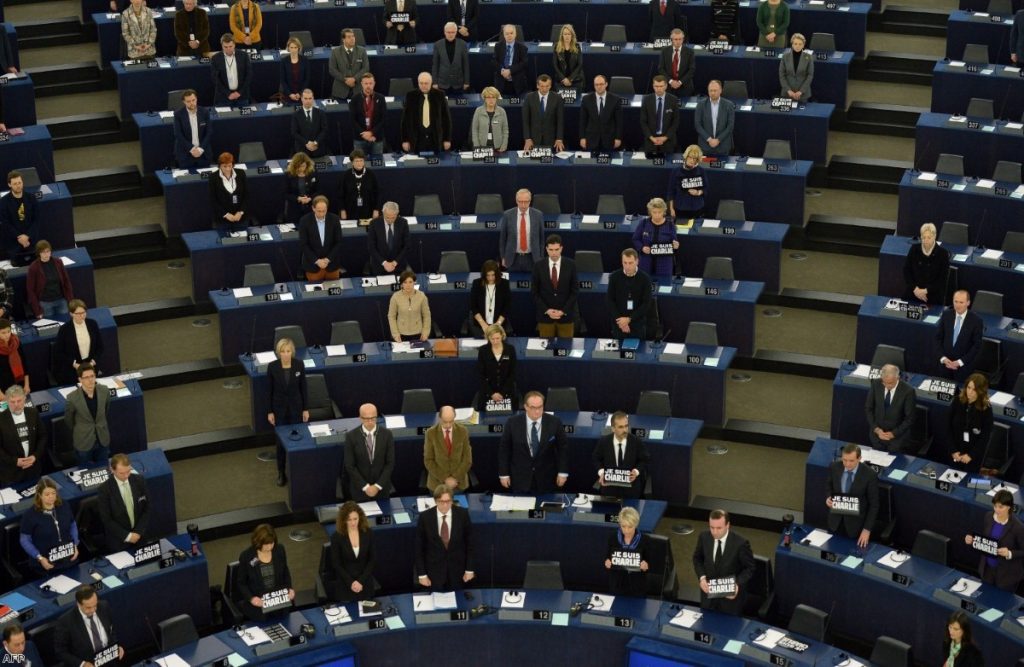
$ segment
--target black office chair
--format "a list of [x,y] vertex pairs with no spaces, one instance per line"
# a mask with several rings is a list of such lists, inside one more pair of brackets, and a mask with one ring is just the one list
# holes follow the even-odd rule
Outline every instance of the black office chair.
[[663,339],[664,333],[660,315],[657,297],[652,296],[651,306],[648,311],[648,315],[646,324],[647,340],[652,341],[657,341]]
[[870,662],[879,667],[913,667],[912,647],[908,644],[887,636],[878,636],[870,657]]
[[237,578],[239,563],[238,561],[233,561],[226,564],[224,583],[220,591],[219,602],[221,603],[223,620],[227,626],[233,626],[244,622],[245,616],[241,613],[238,603]]
[[983,44],[969,43],[965,45],[962,55],[962,60],[968,63],[977,64],[987,64],[990,62],[988,44]]
[[288,38],[289,42],[293,38],[298,39],[301,45],[302,52],[310,51],[314,49],[315,45],[310,31],[306,30],[302,30],[298,31],[289,31]]
[[731,257],[712,257],[707,257],[703,274],[703,278],[709,280],[734,280],[733,263]]
[[914,541],[911,552],[912,556],[918,557],[944,565],[948,564],[950,541],[948,537],[926,529],[920,529],[917,534]]
[[833,33],[819,32],[813,32],[808,47],[811,51],[819,52],[819,51],[828,53],[836,51],[835,37]]
[[1001,479],[1005,477],[1006,472],[1012,464],[1014,458],[1010,453],[1010,429],[1008,425],[996,421],[993,426],[985,452],[982,459],[982,469],[995,471],[995,476]]
[[73,438],[69,428],[66,423],[64,416],[52,418],[50,426],[53,433],[53,445],[49,450],[50,463],[55,471],[74,466],[77,460],[73,444]]
[[1012,0],[989,0],[987,7],[987,11],[989,14],[1007,17],[1014,16]]
[[902,371],[906,368],[905,363],[905,351],[903,347],[884,344],[879,344],[876,347],[870,363],[870,368],[880,368],[886,364],[890,364],[894,365]]
[[788,625],[788,630],[820,642],[829,643],[828,634],[829,614],[811,606],[803,604],[797,604]]
[[980,118],[990,120],[994,119],[994,109],[993,100],[978,98],[971,98],[966,111],[966,116]]
[[17,170],[22,176],[24,188],[37,188],[41,186],[41,181],[37,167],[19,167]]
[[628,76],[612,76],[608,88],[609,92],[627,98],[632,98],[635,94],[635,90],[633,78]]
[[189,614],[180,614],[158,622],[157,630],[160,646],[160,651],[164,653],[172,651],[177,648],[198,641],[199,636],[194,622]]
[[475,202],[474,213],[478,215],[499,214],[504,213],[504,208],[500,194],[478,194]]
[[718,346],[717,327],[717,323],[692,321],[688,325],[684,343],[688,345],[693,345]]
[[426,194],[422,195],[414,195],[413,215],[417,216],[438,216],[443,215],[443,211],[439,195],[435,194]]
[[545,410],[552,411],[579,412],[580,410],[576,387],[548,387],[545,399]]
[[657,390],[643,390],[639,396],[636,411],[637,415],[655,416],[664,417],[672,417],[670,392]]
[[750,617],[757,617],[763,619],[767,619],[772,615],[775,601],[773,568],[769,558],[755,554],[754,556],[755,566],[754,573],[747,585],[748,594],[744,609],[743,615]]
[[980,314],[983,313],[1001,316],[1003,315],[1003,294],[998,292],[983,290],[978,290],[975,294],[972,300],[972,310]]
[[1002,242],[1001,249],[1005,252],[1011,253],[1024,254],[1024,232],[1012,231],[1007,231]]
[[271,285],[276,283],[271,264],[267,263],[245,264],[243,278],[243,287],[249,287],[267,285]]
[[992,178],[998,182],[1003,182],[1015,184],[1021,184],[1024,180],[1022,177],[1022,163],[1013,161],[1003,160],[998,160],[993,171]]
[[442,251],[440,258],[438,271],[441,273],[470,273],[470,268],[467,253],[462,250],[453,250],[451,251]]
[[945,153],[940,153],[936,162],[935,173],[964,177],[964,159],[962,155]]
[[721,220],[730,221],[746,221],[745,207],[743,200],[725,199],[720,200],[717,208],[716,217]]
[[911,443],[911,450],[918,457],[926,458],[931,448],[933,440],[930,427],[929,418],[929,406],[918,404],[915,407],[915,417],[911,429],[910,441]]
[[106,541],[105,530],[99,510],[99,501],[97,496],[87,496],[80,501],[75,517],[79,535],[79,548],[83,555],[81,560],[106,554]]
[[274,332],[274,344],[275,350],[278,341],[283,338],[289,338],[293,343],[297,351],[302,348],[308,347],[302,327],[298,325],[283,325],[275,327]]
[[523,585],[523,589],[542,590],[565,590],[559,561],[545,560],[529,560],[526,565],[526,570]]
[[983,337],[981,348],[975,360],[975,371],[984,374],[989,382],[990,386],[996,387],[1000,384],[1004,368],[1001,351],[1001,341],[987,337]]
[[624,198],[622,194],[600,194],[598,200],[596,208],[596,214],[601,215],[625,215],[626,213]]
[[322,542],[319,564],[316,572],[314,576],[314,591],[318,604],[323,604],[329,600],[333,582],[331,579],[331,568],[327,565],[330,561],[330,541]]
[[879,483],[879,510],[872,532],[873,539],[879,543],[883,544],[890,545],[892,541],[892,537],[896,524],[896,518],[893,501],[892,485],[884,483]]
[[310,417],[310,421],[321,421],[341,418],[341,412],[338,406],[330,397],[325,378],[322,374],[308,374],[306,378],[307,386],[307,407]]
[[948,244],[962,246],[969,245],[969,227],[967,224],[949,221],[943,221],[939,231],[938,241],[943,244]]
[[331,329],[330,345],[336,345],[360,344],[364,342],[359,322],[355,320],[332,322]]
[[625,25],[617,24],[607,24],[603,27],[601,41],[610,44],[623,44],[628,41],[626,33],[626,29]]
[[167,96],[167,110],[172,111],[176,111],[184,107],[184,102],[181,95],[184,93],[184,89],[177,89],[175,90],[168,91]]
[[562,29],[564,26],[564,24],[552,24],[550,34],[549,41],[551,41],[553,45],[557,45],[560,38]]
[[437,412],[437,408],[432,389],[426,388],[420,388],[416,389],[404,389],[401,408],[401,414],[421,413],[428,414]]
[[746,81],[742,80],[730,80],[724,82],[722,96],[728,99],[745,100],[749,99],[748,87]]
[[539,210],[546,215],[561,215],[561,209],[558,194],[534,194],[531,206]]
[[416,89],[416,86],[411,78],[406,77],[404,78],[392,78],[389,83],[388,96],[394,97],[398,101],[403,101],[408,93]]
[[769,139],[766,140],[763,157],[767,159],[791,160],[792,156],[791,143],[787,140]]
[[262,141],[253,141],[249,142],[243,142],[239,144],[238,162],[247,165],[251,163],[262,163],[267,161],[267,156]]
[[656,597],[668,602],[678,600],[678,579],[670,539],[666,536],[653,533],[647,533],[644,539],[649,540],[648,552],[653,554],[646,580],[646,593],[648,597]]
[[574,256],[574,260],[578,273],[603,273],[604,271],[602,256],[600,251],[586,250],[578,250]]
[[521,24],[516,24],[514,25],[516,32],[516,41],[521,42],[526,42],[527,39],[524,28]]
[[1013,395],[1019,399],[1024,399],[1024,372],[1020,372],[1014,384],[1013,391]]

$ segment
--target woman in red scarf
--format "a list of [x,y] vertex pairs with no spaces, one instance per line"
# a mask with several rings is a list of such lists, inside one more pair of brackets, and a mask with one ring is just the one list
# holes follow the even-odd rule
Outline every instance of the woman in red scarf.
[[12,385],[17,384],[23,385],[26,394],[30,394],[29,376],[25,371],[20,353],[20,342],[18,337],[12,333],[10,320],[0,317],[0,400],[3,400],[4,391]]

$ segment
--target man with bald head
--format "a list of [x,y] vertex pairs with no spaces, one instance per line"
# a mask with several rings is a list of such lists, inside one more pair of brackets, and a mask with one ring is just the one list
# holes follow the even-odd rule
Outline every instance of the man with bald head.
[[425,468],[427,472],[427,488],[433,489],[443,484],[452,492],[466,490],[469,485],[468,473],[472,465],[472,452],[467,428],[455,421],[455,409],[451,406],[443,406],[438,413],[438,422],[425,432],[423,455]]
[[387,499],[391,493],[391,478],[394,467],[394,438],[392,432],[377,424],[378,414],[377,407],[369,402],[359,407],[360,428],[351,430],[346,434],[344,452],[343,481],[347,478],[349,497],[357,502],[379,499]]
[[407,94],[403,110],[401,127],[402,147],[404,151],[413,153],[446,151],[451,149],[451,120],[446,97],[441,91],[434,88],[432,75],[428,72],[421,72],[417,79],[417,89],[411,91]]
[[873,448],[888,451],[895,454],[901,453],[909,442],[915,416],[916,392],[911,385],[900,380],[900,369],[891,363],[881,367],[879,379],[872,381],[865,405],[865,413],[870,428],[869,435],[870,444]]

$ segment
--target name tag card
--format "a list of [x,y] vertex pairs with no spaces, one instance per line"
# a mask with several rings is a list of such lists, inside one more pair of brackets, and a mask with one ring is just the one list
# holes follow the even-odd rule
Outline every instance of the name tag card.
[[113,644],[97,652],[95,655],[92,662],[95,667],[101,667],[104,665],[117,661],[119,657],[119,647],[117,644]]
[[830,513],[834,514],[852,516],[859,516],[860,512],[859,502],[861,498],[853,496],[836,495],[832,497],[832,506],[830,509]]
[[264,594],[261,598],[263,605],[262,609],[265,614],[285,607],[290,606],[291,602],[288,597],[288,589],[284,588]]
[[101,484],[107,480],[109,476],[109,470],[105,468],[87,471],[86,471],[81,474],[79,485],[83,490],[95,487]]
[[723,577],[725,578],[710,579],[707,581],[709,590],[706,596],[710,599],[726,598],[735,595],[737,591],[735,577]]
[[974,536],[971,547],[980,552],[993,556],[997,556],[998,545],[996,541],[984,537]]
[[614,568],[632,572],[640,572],[640,567],[641,557],[640,552],[624,550],[617,550],[612,552],[610,560]]
[[48,554],[48,560],[52,563],[72,557],[75,551],[75,545],[71,541],[51,548]]
[[604,468],[604,481],[606,485],[611,486],[628,488],[632,486],[630,479],[631,471],[626,469]]
[[658,244],[654,244],[650,246],[650,255],[665,256],[674,254],[675,250],[671,243],[660,243]]

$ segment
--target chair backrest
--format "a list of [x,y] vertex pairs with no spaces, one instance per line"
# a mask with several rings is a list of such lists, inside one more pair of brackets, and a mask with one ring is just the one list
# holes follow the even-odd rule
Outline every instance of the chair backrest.
[[173,90],[167,92],[167,110],[176,111],[184,107],[184,102],[182,98],[183,89]]
[[467,253],[462,250],[455,250],[453,251],[442,251],[440,258],[438,271],[441,273],[470,273],[470,268]]
[[604,271],[601,252],[592,250],[579,250],[574,254],[574,259],[578,273],[603,273]]
[[39,173],[36,167],[20,167],[16,169],[21,174],[23,181],[24,188],[37,188],[41,186],[41,181]]
[[266,285],[271,285],[275,283],[275,279],[271,265],[268,263],[245,264],[243,278],[243,286],[248,287]]
[[972,63],[986,64],[990,62],[988,44],[967,43],[964,47],[962,58],[965,62]]
[[935,170],[938,173],[960,176],[964,176],[964,159],[962,155],[944,153],[940,153],[937,159]]
[[307,388],[307,408],[310,414],[310,421],[322,421],[336,417],[333,403],[329,393],[324,375],[320,374],[307,374],[306,378]]
[[832,52],[836,51],[835,37],[833,33],[819,32],[813,32],[811,38],[808,48],[816,52]]
[[160,644],[160,652],[166,652],[171,651],[179,647],[198,641],[198,633],[192,618],[187,614],[180,614],[159,622],[157,627]]
[[545,410],[552,411],[578,412],[580,409],[578,399],[577,391],[575,387],[548,387],[545,399]]
[[1013,386],[1013,395],[1020,399],[1024,399],[1024,372],[1020,372]]
[[717,208],[716,217],[721,220],[732,221],[746,221],[745,207],[743,200],[729,199],[720,200]]
[[284,325],[275,327],[274,332],[274,345],[275,349],[278,341],[282,338],[288,338],[292,340],[296,350],[307,347],[304,331],[300,325]]
[[994,118],[994,109],[993,100],[980,98],[971,98],[966,111],[966,116],[981,118],[990,120]]
[[69,426],[66,421],[64,416],[52,418],[50,425],[53,437],[54,445],[51,449],[51,461],[53,461],[55,468],[62,469],[74,465],[76,461],[75,451],[73,445],[73,437]]
[[443,215],[439,194],[431,194],[415,195],[414,200],[413,213],[415,216],[436,215]]
[[829,619],[829,614],[811,606],[799,603],[795,608],[788,626],[788,630],[820,642],[827,642],[827,630]]
[[910,432],[910,440],[916,450],[910,452],[920,457],[926,457],[931,444],[930,413],[928,405],[916,404],[914,418]]
[[534,194],[531,206],[539,210],[546,215],[561,215],[561,209],[558,194]]
[[304,52],[312,50],[315,46],[313,40],[311,32],[307,30],[301,30],[297,31],[290,31],[288,35],[288,40],[294,38],[298,39],[301,45],[301,50]]
[[765,145],[763,157],[769,159],[792,160],[792,152],[789,140],[767,139]]
[[949,547],[950,539],[944,535],[925,529],[920,529],[916,535],[911,552],[913,556],[923,558],[943,565],[947,564],[949,557]]
[[905,361],[905,350],[903,347],[886,344],[877,344],[871,360],[870,368],[880,368],[888,363],[896,366],[902,371],[906,368]]
[[624,196],[620,194],[600,194],[597,202],[596,213],[599,215],[625,215],[626,212],[624,200]]
[[653,390],[643,390],[639,396],[636,411],[637,415],[668,417],[672,417],[671,402],[669,391]]
[[982,467],[998,470],[1003,469],[1009,459],[1009,444],[1010,440],[1009,433],[1010,430],[1008,425],[997,422],[993,424],[992,429],[982,462]]
[[996,164],[993,173],[992,178],[998,182],[1006,182],[1016,184],[1022,184],[1022,163],[1013,161],[1003,160],[999,160]]
[[105,540],[105,532],[102,517],[99,511],[99,500],[97,496],[87,496],[80,501],[75,517],[76,524],[81,542],[88,549],[94,551],[93,555],[97,556],[105,552],[106,547]]
[[983,337],[981,348],[975,358],[975,371],[984,374],[988,380],[990,385],[994,387],[1000,383],[1002,371],[1001,341],[990,337]]
[[978,290],[975,294],[972,300],[972,310],[978,313],[984,313],[1003,316],[1003,294],[997,292],[985,290]]
[[635,93],[635,89],[632,77],[624,76],[612,76],[610,81],[608,90],[614,94],[626,97],[632,97]]
[[333,322],[331,326],[331,333],[330,344],[334,345],[363,343],[364,341],[359,321],[354,320]]
[[416,87],[412,79],[408,77],[402,78],[392,78],[389,83],[388,91],[388,95],[393,97],[399,101],[404,100],[407,93],[415,89]]
[[664,535],[659,535],[652,532],[646,534],[644,539],[647,540],[649,569],[647,579],[646,596],[651,597],[657,597],[665,601],[675,601],[678,597],[678,579],[670,538]]
[[419,388],[415,389],[404,389],[401,407],[402,414],[417,413],[435,413],[437,409],[432,389],[428,388]]
[[883,531],[894,519],[894,509],[892,497],[892,488],[891,484],[879,483],[879,510],[874,528],[871,533],[880,535]]
[[[365,36],[362,28],[350,28],[354,33],[356,40],[356,45],[366,46]],[[340,31],[339,33],[338,44],[340,45],[344,43],[343,35]]]
[[730,280],[734,280],[732,257],[715,257],[713,256],[706,259],[703,275],[704,279]]
[[987,7],[988,14],[999,15],[1006,17],[1013,15],[1013,8],[1011,0],[989,0]]
[[626,33],[626,29],[625,25],[617,24],[606,24],[602,31],[601,41],[608,43],[625,43],[628,41]]
[[261,163],[267,160],[265,149],[262,141],[255,141],[251,142],[243,142],[239,144],[238,162],[243,164],[252,163]]
[[688,345],[693,345],[718,346],[717,328],[717,324],[710,322],[692,321],[688,324],[684,343]]
[[523,584],[523,589],[544,590],[565,590],[559,561],[543,560],[529,560],[526,565],[526,571]]
[[501,214],[504,210],[501,195],[499,194],[486,193],[486,194],[477,194],[474,211],[476,215],[489,214]]
[[728,99],[734,99],[745,100],[749,98],[747,83],[743,80],[730,80],[724,82],[723,87],[722,96]]
[[869,661],[878,667],[909,667],[913,664],[912,655],[912,647],[908,644],[887,636],[879,636],[876,640]]
[[549,41],[555,44],[559,41],[564,24],[552,24],[551,28]]
[[943,221],[940,228],[938,240],[943,244],[962,245],[969,245],[969,227],[967,224],[949,221]]
[[754,615],[760,607],[774,592],[774,576],[771,561],[766,557],[755,554],[754,558],[755,564],[754,573],[747,585],[747,601],[745,611],[748,615]]

